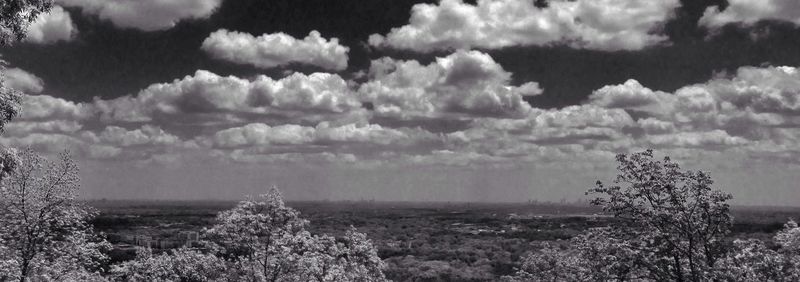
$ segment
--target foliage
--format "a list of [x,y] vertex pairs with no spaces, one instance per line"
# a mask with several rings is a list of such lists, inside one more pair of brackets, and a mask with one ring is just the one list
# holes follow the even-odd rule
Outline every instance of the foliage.
[[734,240],[733,249],[717,264],[716,279],[724,281],[800,281],[800,250],[798,246],[800,239],[800,229],[795,221],[791,220],[773,237],[778,249],[774,250],[769,248],[761,241],[756,239],[740,240]]
[[570,240],[570,246],[565,249],[555,248],[547,244],[542,250],[530,254],[523,259],[522,264],[518,272],[514,276],[504,277],[509,281],[609,281],[613,280],[622,281],[643,279],[646,273],[637,268],[635,262],[640,259],[641,252],[634,251],[637,247],[630,242],[612,237],[609,228],[595,228]]
[[587,194],[600,194],[592,201],[621,221],[616,225],[605,228],[595,228],[572,239],[568,248],[559,250],[548,247],[527,256],[516,274],[506,278],[511,281],[698,281],[800,281],[800,254],[798,247],[800,240],[800,228],[792,220],[774,237],[779,249],[774,251],[757,239],[735,240],[731,246],[724,241],[732,222],[727,203],[731,196],[711,188],[712,179],[702,171],[684,171],[667,157],[662,161],[654,160],[652,150],[617,157],[620,173],[611,187],[600,182]]
[[25,38],[27,32],[27,28],[40,14],[49,12],[53,5],[53,0],[5,0],[0,2],[0,46],[9,45],[16,41],[19,41]]
[[795,220],[791,220],[784,225],[784,229],[778,232],[774,238],[776,242],[781,248],[787,252],[796,254],[800,256],[800,228]]
[[79,186],[78,167],[68,154],[62,154],[57,162],[49,162],[31,150],[27,149],[22,151],[15,158],[19,160],[16,168],[3,180],[0,189],[0,253],[4,279],[18,279],[35,278],[53,280],[61,280],[71,277],[82,277],[96,275],[107,258],[102,252],[111,246],[104,240],[95,235],[86,221],[94,212],[78,203],[76,199]]
[[635,265],[650,278],[656,280],[693,281],[708,280],[707,276],[717,260],[724,255],[723,238],[729,231],[731,219],[727,202],[733,196],[711,188],[713,182],[709,175],[702,171],[684,171],[667,157],[660,161],[654,159],[652,149],[629,155],[621,154],[617,156],[619,173],[612,186],[606,186],[598,181],[596,187],[589,190],[588,194],[600,195],[592,201],[617,218],[624,220],[624,226],[614,228],[608,234],[611,239],[625,241],[623,247],[639,253],[629,264]]
[[6,64],[4,60],[0,60],[0,133],[4,129],[4,125],[12,119],[17,116],[20,110],[20,105],[22,97],[22,93],[12,88],[8,87],[5,82],[5,74]]
[[366,235],[350,228],[341,239],[327,235],[312,235],[306,228],[308,221],[301,218],[298,211],[286,206],[278,190],[274,188],[267,194],[243,201],[233,208],[219,213],[216,224],[204,232],[204,237],[209,239],[201,244],[209,252],[205,253],[195,250],[183,249],[155,256],[148,251],[140,251],[136,259],[115,266],[113,272],[117,279],[137,281],[386,281],[382,271],[384,264],[377,254],[376,250]]
[[800,257],[767,248],[764,243],[756,239],[750,239],[746,240],[738,240],[734,241],[733,250],[719,261],[714,275],[717,280],[726,281],[796,281],[800,280]]
[[149,248],[141,248],[137,250],[137,258],[115,266],[111,271],[113,277],[118,280],[125,281],[224,281],[225,269],[225,261],[213,255],[204,253],[194,249],[182,248],[176,249],[166,253],[154,256]]
[[286,206],[278,190],[273,187],[270,192],[255,199],[243,201],[232,209],[221,213],[217,216],[218,223],[206,232],[207,236],[222,247],[220,252],[222,256],[232,261],[230,272],[238,279],[255,281],[385,281],[382,271],[383,264],[371,243],[364,234],[351,230],[341,240],[328,236],[313,236],[305,229],[309,222],[299,217],[299,212]]

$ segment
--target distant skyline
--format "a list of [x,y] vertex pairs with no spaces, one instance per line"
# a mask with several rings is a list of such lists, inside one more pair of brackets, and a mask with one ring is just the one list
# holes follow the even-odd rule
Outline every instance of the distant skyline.
[[653,148],[659,156],[668,155],[687,168],[710,171],[717,187],[734,195],[734,204],[798,206],[800,191],[800,7],[796,0],[579,0],[575,1],[481,0],[404,1],[240,0],[112,1],[56,0],[57,6],[30,27],[26,41],[0,50],[7,64],[6,83],[26,93],[21,115],[9,124],[0,137],[2,146],[27,147],[51,154],[69,150],[80,161],[84,199],[138,199],[233,200],[279,186],[289,200],[461,201],[476,202],[575,201],[598,180],[611,181],[615,173],[614,155]]

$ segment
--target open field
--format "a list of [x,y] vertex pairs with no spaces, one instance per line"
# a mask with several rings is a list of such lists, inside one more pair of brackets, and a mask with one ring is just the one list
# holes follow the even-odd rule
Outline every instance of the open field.
[[[351,225],[368,234],[375,244],[388,267],[386,273],[389,278],[398,281],[410,280],[419,281],[488,281],[502,275],[511,274],[523,254],[537,248],[544,242],[559,243],[589,228],[608,225],[612,220],[596,208],[584,205],[553,204],[414,203],[366,202],[293,202],[288,204],[301,211],[303,216],[311,221],[310,232],[341,235]],[[126,242],[126,236],[147,235],[156,240],[173,240],[182,231],[199,231],[213,223],[216,213],[233,206],[235,202],[170,202],[95,201],[88,203],[99,210],[100,215],[92,221],[96,229],[106,233],[116,248],[113,256],[115,260],[131,259],[134,254],[131,242]],[[800,208],[746,207],[733,207],[735,221],[730,237],[750,237],[764,239],[770,237],[790,218],[800,218]]]

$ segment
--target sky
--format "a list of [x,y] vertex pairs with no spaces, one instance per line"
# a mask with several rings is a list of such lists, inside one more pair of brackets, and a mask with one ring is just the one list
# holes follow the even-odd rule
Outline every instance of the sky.
[[25,41],[0,49],[6,63],[5,84],[25,93],[21,115],[5,126],[0,145],[34,149],[50,156],[68,150],[81,164],[82,196],[91,199],[230,200],[261,193],[276,184],[290,200],[466,201],[475,202],[572,201],[585,198],[584,192],[598,180],[610,181],[616,173],[615,155],[653,149],[658,157],[669,156],[687,169],[709,171],[717,188],[734,194],[734,204],[798,206],[800,187],[800,2],[793,0],[549,0],[408,1],[242,0],[56,0],[56,7],[30,25]]

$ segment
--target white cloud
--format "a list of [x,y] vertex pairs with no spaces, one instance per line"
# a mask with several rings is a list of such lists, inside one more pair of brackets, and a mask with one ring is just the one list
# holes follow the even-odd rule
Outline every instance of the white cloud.
[[18,91],[29,94],[38,94],[44,90],[44,83],[42,79],[37,76],[19,68],[9,68],[4,70],[2,74],[4,80],[3,82],[5,87],[9,87]]
[[16,121],[6,124],[4,128],[4,134],[15,136],[23,136],[35,132],[44,133],[48,132],[63,133],[73,133],[82,129],[83,125],[77,121],[65,120],[50,120],[46,121]]
[[252,123],[244,126],[222,130],[214,134],[213,139],[214,145],[221,148],[232,148],[245,146],[277,144],[277,145],[302,144],[312,142],[314,128],[290,124],[291,125],[282,125],[274,127],[264,124],[258,123]]
[[523,99],[523,95],[538,95],[542,91],[534,81],[518,87],[510,85],[511,74],[507,72],[488,55],[477,51],[458,51],[446,57],[438,58],[431,65],[424,66],[415,61],[398,61],[388,58],[373,61],[370,70],[371,80],[361,86],[359,92],[365,100],[373,103],[375,114],[403,119],[426,118],[438,118],[452,116],[522,116],[531,108]]
[[646,137],[646,141],[654,146],[684,147],[682,148],[693,147],[716,148],[722,146],[738,146],[750,143],[747,139],[730,135],[725,131],[718,129],[707,132],[683,132],[661,135],[652,135]]
[[200,117],[213,122],[240,122],[241,116],[256,117],[268,117],[285,120],[294,119],[300,120],[307,119],[318,120],[349,114],[360,109],[361,105],[356,96],[343,79],[336,74],[316,73],[308,75],[297,73],[278,80],[262,75],[250,80],[240,78],[233,76],[220,76],[207,71],[199,70],[194,74],[168,83],[153,84],[141,91],[135,96],[125,96],[112,100],[96,100],[95,104],[105,120],[133,121],[150,121],[161,116],[173,122],[201,122]]
[[81,103],[77,103],[60,98],[44,95],[27,95],[23,97],[19,120],[56,120],[60,119],[67,120],[81,120],[89,118],[94,115],[93,106]]
[[654,91],[641,85],[639,82],[633,79],[629,79],[623,84],[605,86],[593,92],[589,97],[589,103],[607,108],[631,109],[644,110],[652,112],[659,112],[672,111],[668,108],[675,98],[674,95],[660,91]]
[[110,20],[115,26],[126,28],[134,28],[146,31],[162,30],[171,28],[178,22],[184,19],[201,19],[209,17],[220,5],[222,0],[100,0],[56,0],[60,5],[68,7],[81,7],[83,12],[98,15],[100,19]]
[[701,86],[713,95],[715,99],[721,102],[718,106],[724,109],[731,106],[740,109],[749,109],[761,113],[773,113],[800,114],[800,69],[793,67],[767,67],[763,68],[751,67],[742,67],[738,69],[736,75],[731,78],[715,79]]
[[5,136],[0,137],[0,145],[7,147],[23,148],[30,147],[38,151],[50,153],[58,153],[67,150],[74,152],[79,152],[82,148],[86,148],[84,142],[79,138],[73,135],[58,133],[31,133],[26,135],[13,137]]
[[732,23],[737,23],[745,25],[751,25],[759,21],[766,20],[774,20],[791,22],[800,25],[800,1],[792,0],[728,0],[728,5],[724,10],[718,6],[708,7],[703,16],[699,21],[700,24],[708,27],[717,28]]
[[317,66],[328,70],[345,70],[347,66],[349,48],[341,45],[336,37],[326,41],[317,30],[311,31],[308,36],[300,40],[284,33],[265,34],[257,37],[246,33],[222,29],[212,33],[204,41],[200,48],[215,58],[239,64],[247,64],[266,69],[297,63]]
[[646,134],[665,134],[674,132],[676,129],[675,125],[671,122],[657,119],[653,118],[645,118],[637,121],[638,126],[643,129]]
[[211,139],[200,143],[210,143],[213,147],[223,148],[258,147],[273,145],[311,145],[328,146],[337,143],[359,143],[379,145],[400,144],[407,142],[425,140],[435,138],[432,134],[419,129],[401,129],[387,128],[374,124],[349,124],[333,126],[326,122],[322,122],[315,127],[290,124],[271,126],[261,123],[252,123],[244,126],[231,128],[216,132]]
[[658,31],[662,25],[673,16],[674,9],[680,6],[679,0],[599,0],[549,1],[546,8],[537,8],[531,0],[478,0],[476,5],[467,4],[460,0],[443,0],[438,4],[417,4],[412,9],[409,24],[392,30],[385,36],[374,34],[368,39],[371,45],[426,52],[437,50],[475,48],[494,49],[512,46],[542,46],[563,44],[578,48],[601,50],[637,50],[666,42],[668,37]]
[[54,6],[49,13],[39,15],[36,21],[33,22],[28,28],[25,41],[41,44],[46,44],[61,41],[69,41],[74,38],[78,31],[73,23],[69,13],[59,6]]
[[[55,152],[68,148],[88,158],[150,160],[158,156],[200,156],[246,162],[326,162],[339,157],[375,164],[479,165],[561,163],[565,165],[577,159],[589,162],[607,162],[616,153],[651,147],[677,152],[691,151],[687,158],[709,151],[712,156],[724,151],[740,159],[800,151],[800,71],[793,67],[741,67],[733,75],[716,77],[706,82],[683,87],[671,93],[651,90],[633,79],[621,84],[602,87],[591,94],[585,103],[556,109],[540,109],[529,106],[521,97],[541,91],[535,83],[519,86],[510,85],[511,75],[487,55],[477,51],[459,51],[426,65],[413,61],[398,61],[386,58],[374,62],[366,81],[357,91],[339,76],[325,73],[306,74],[296,73],[278,80],[263,76],[246,79],[202,71],[168,83],[153,84],[133,96],[79,103],[44,95],[26,96],[21,117],[8,124],[2,143],[17,146],[31,145]],[[416,125],[455,121],[460,125],[443,133],[433,133]],[[371,114],[361,107],[361,99],[373,104]]]
[[156,126],[148,125],[143,125],[140,129],[128,130],[124,128],[116,126],[107,126],[98,136],[100,141],[107,143],[125,147],[149,144],[156,145],[171,145],[176,144],[180,141],[178,137],[166,132],[162,129]]
[[248,163],[273,163],[328,164],[355,164],[359,161],[358,157],[352,154],[342,153],[318,152],[320,153],[288,153],[266,154],[255,154],[249,151],[238,149],[228,153],[219,153],[223,158],[237,162]]

